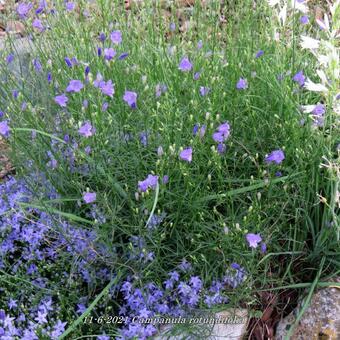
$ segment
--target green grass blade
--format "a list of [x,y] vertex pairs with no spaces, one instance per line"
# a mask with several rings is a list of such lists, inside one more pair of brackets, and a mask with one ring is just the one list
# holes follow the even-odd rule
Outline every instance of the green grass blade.
[[103,297],[107,295],[111,287],[118,282],[122,274],[118,274],[116,277],[111,280],[108,284],[95,299],[85,311],[78,319],[74,321],[74,323],[69,326],[62,335],[58,337],[58,340],[64,339],[65,338],[77,328],[83,321],[87,315],[89,315],[94,308],[97,304]]
[[200,201],[206,201],[215,200],[221,198],[232,197],[241,194],[254,191],[262,188],[270,186],[272,184],[280,183],[281,182],[285,182],[291,179],[298,177],[302,173],[297,173],[295,174],[286,176],[273,179],[270,182],[262,181],[259,183],[244,187],[236,189],[231,190],[225,193],[218,194],[212,195],[208,195],[198,200]]
[[14,131],[25,132],[34,132],[39,134],[50,138],[58,141],[64,144],[66,144],[67,143],[63,140],[53,135],[39,130],[28,128],[15,128],[11,129]]

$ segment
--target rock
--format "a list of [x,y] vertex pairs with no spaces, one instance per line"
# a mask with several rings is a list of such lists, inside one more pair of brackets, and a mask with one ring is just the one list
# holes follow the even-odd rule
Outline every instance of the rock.
[[[31,46],[32,42],[27,38],[16,38],[12,39],[12,43],[11,50],[13,50],[13,53],[19,55],[19,56],[23,54],[27,53],[31,50],[32,44]],[[7,44],[5,40],[0,40],[0,54],[6,47],[10,47],[10,44],[8,40]]]
[[[339,287],[334,287],[330,288],[326,288],[318,291],[313,297],[309,306],[306,310],[299,323],[293,333],[290,339],[299,340],[303,340],[307,339],[310,340],[325,339],[334,340],[338,339],[337,334],[340,334],[340,292]],[[301,307],[301,304],[289,315],[278,323],[275,340],[283,340],[285,337],[291,325],[295,322],[297,314]]]
[[243,339],[246,332],[249,319],[248,313],[246,309],[231,309],[231,308],[224,311],[213,314],[202,313],[193,317],[187,317],[185,323],[175,323],[161,327],[161,333],[157,336],[153,338],[156,340],[172,340],[195,339],[218,340],[218,339],[231,340]]
[[17,34],[21,36],[24,36],[25,32],[25,28],[24,24],[19,21],[17,21],[9,20],[6,25],[6,32],[10,34]]
[[227,340],[228,339],[242,339],[247,329],[248,321],[248,314],[247,310],[243,309],[239,309],[234,312],[227,310],[216,314],[216,318],[228,319],[232,318],[236,316],[235,320],[237,319],[240,321],[237,323],[224,323],[216,324],[213,329],[212,334],[209,339],[213,340],[222,338]]

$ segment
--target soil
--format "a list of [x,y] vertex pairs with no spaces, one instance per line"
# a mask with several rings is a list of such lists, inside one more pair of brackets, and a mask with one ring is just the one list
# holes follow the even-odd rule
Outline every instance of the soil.
[[14,172],[14,168],[11,163],[8,156],[9,152],[9,150],[8,146],[4,140],[0,137],[0,181],[8,175],[13,173]]

